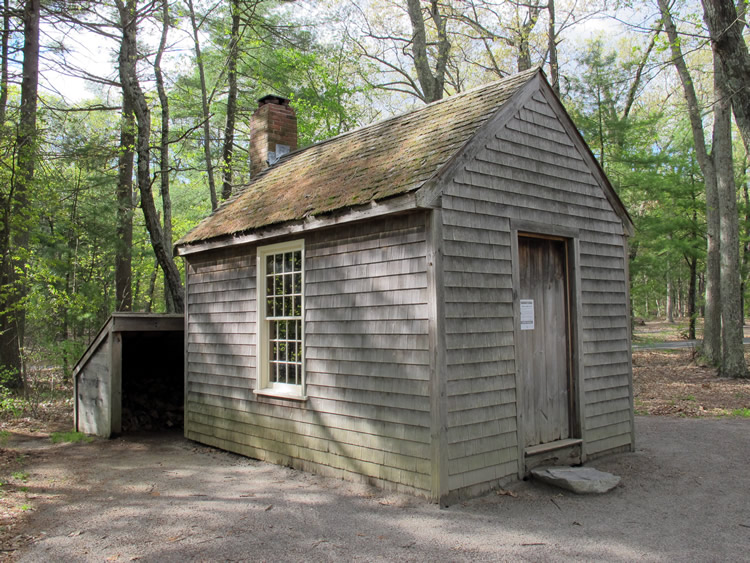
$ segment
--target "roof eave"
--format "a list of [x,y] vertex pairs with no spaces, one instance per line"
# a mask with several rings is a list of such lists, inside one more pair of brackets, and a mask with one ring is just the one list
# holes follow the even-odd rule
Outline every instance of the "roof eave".
[[359,206],[347,208],[323,215],[311,216],[301,220],[290,221],[279,224],[192,243],[176,244],[174,250],[174,255],[183,257],[203,252],[266,241],[277,238],[309,232],[328,227],[341,225],[409,211],[425,207],[419,199],[418,200],[416,188],[407,193],[382,200],[369,202]]

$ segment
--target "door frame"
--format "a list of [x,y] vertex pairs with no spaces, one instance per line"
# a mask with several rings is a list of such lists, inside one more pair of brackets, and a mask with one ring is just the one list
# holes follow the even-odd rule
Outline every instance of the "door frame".
[[[586,462],[586,446],[585,427],[583,417],[584,394],[583,383],[583,338],[582,329],[580,259],[580,233],[579,229],[527,221],[512,220],[510,224],[513,297],[514,345],[520,340],[520,271],[518,243],[519,236],[556,240],[564,242],[567,274],[568,340],[569,421],[570,427],[570,438],[581,439],[581,462]],[[524,423],[520,406],[524,383],[515,369],[518,473],[519,479],[525,476],[525,464]]]

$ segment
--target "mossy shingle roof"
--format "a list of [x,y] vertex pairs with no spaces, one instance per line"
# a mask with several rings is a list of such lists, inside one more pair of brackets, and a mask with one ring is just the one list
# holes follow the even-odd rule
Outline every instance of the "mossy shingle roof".
[[405,114],[363,127],[293,152],[257,176],[180,240],[177,245],[187,245],[249,232],[261,228],[342,210],[414,191],[435,175],[450,158],[455,155],[490,117],[539,71],[533,69],[469,91],[446,98]]

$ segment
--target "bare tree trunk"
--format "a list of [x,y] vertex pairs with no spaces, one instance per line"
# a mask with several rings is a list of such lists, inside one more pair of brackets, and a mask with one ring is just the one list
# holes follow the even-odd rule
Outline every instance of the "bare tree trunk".
[[434,74],[431,68],[428,56],[428,49],[422,4],[419,0],[407,0],[408,13],[412,28],[412,46],[413,58],[418,79],[422,92],[422,100],[427,103],[442,99],[445,80],[445,74],[451,45],[449,41],[446,28],[448,19],[441,15],[438,0],[430,0],[429,13],[436,26],[438,37],[438,46]]
[[705,181],[706,197],[707,248],[705,289],[706,293],[704,330],[703,339],[703,354],[712,364],[719,365],[721,361],[720,264],[720,225],[718,189],[716,183],[716,173],[713,158],[707,152],[701,113],[693,83],[681,50],[679,37],[669,9],[668,0],[657,0],[662,16],[662,23],[669,39],[672,59],[680,77],[687,105],[697,159]]
[[725,376],[738,378],[747,377],[748,373],[744,357],[742,313],[741,309],[740,288],[739,229],[736,189],[735,185],[732,152],[731,115],[731,105],[725,89],[725,81],[717,52],[714,53],[714,86],[715,93],[714,116],[714,128],[712,153],[715,161],[720,210],[721,285],[722,355],[721,373]]
[[[162,203],[164,244],[168,249],[172,249],[172,208],[170,192],[169,139],[170,126],[169,122],[170,116],[169,100],[164,83],[163,75],[161,67],[161,61],[166,47],[170,22],[169,11],[169,4],[168,0],[162,0],[162,32],[154,63],[154,70],[161,111],[160,150],[160,192]],[[166,307],[166,311],[170,313],[175,311],[175,305],[165,276],[165,288],[164,295]]]
[[170,251],[164,243],[164,236],[157,213],[150,184],[150,111],[144,94],[137,79],[136,68],[137,57],[136,44],[136,0],[116,0],[123,35],[119,55],[119,74],[123,90],[123,95],[134,108],[138,129],[136,146],[138,158],[137,165],[137,183],[141,197],[141,204],[147,229],[156,258],[165,274],[168,288],[175,305],[175,312],[184,311],[184,298],[181,277]]
[[[532,65],[531,58],[529,38],[538,20],[541,9],[539,5],[539,0],[534,3],[523,4],[527,11],[525,20],[521,23],[516,31],[518,35],[517,42],[517,69],[519,73],[530,69]],[[520,9],[521,4],[517,4],[516,10]]]
[[227,68],[228,78],[228,88],[224,142],[222,154],[223,176],[222,199],[226,201],[232,194],[234,137],[237,102],[237,53],[240,25],[240,11],[239,0],[232,0],[230,5],[232,14],[232,20]]
[[555,25],[556,25],[555,16],[556,18],[554,0],[548,0],[547,8],[549,16],[548,33],[548,42],[549,62],[551,86],[558,97],[560,96],[559,71],[559,67],[557,51],[557,39]]
[[5,384],[14,387],[22,387],[24,379],[23,348],[26,317],[24,301],[26,293],[26,275],[31,224],[33,220],[29,197],[32,191],[37,151],[37,130],[36,126],[39,59],[40,0],[26,0],[23,11],[24,37],[20,116],[16,144],[16,172],[8,205],[7,225],[3,235],[2,300],[0,307],[0,365],[12,370]]
[[10,25],[10,15],[9,0],[3,0],[3,23],[2,36],[0,39],[0,55],[2,59],[0,62],[0,126],[4,125],[6,116],[8,93],[8,76]]
[[132,249],[133,185],[134,152],[135,138],[135,120],[132,109],[123,96],[123,104],[121,120],[120,147],[118,162],[118,183],[116,192],[117,200],[117,236],[115,262],[115,282],[116,304],[116,311],[132,311]]
[[748,165],[748,154],[745,155],[744,178],[742,189],[746,212],[744,218],[744,238],[746,242],[743,245],[742,251],[741,276],[741,294],[742,304],[741,309],[743,317],[743,324],[744,326],[745,306],[745,291],[747,286],[748,266],[750,262],[750,193],[748,189],[748,183],[750,183],[750,177],[748,177],[749,166]]
[[686,258],[690,272],[688,294],[687,313],[689,321],[688,338],[692,340],[696,339],[696,319],[697,315],[696,308],[697,276],[697,257]]
[[671,275],[668,270],[667,274],[666,297],[666,319],[668,323],[674,323],[674,301],[673,296],[674,290]]
[[210,129],[210,118],[207,89],[204,68],[199,39],[199,27],[196,19],[193,0],[187,0],[193,36],[194,47],[199,74],[201,90],[201,96],[204,140],[203,144],[212,210],[214,211],[218,208],[218,203],[214,178],[211,154]]
[[744,143],[746,151],[750,153],[750,52],[743,36],[743,22],[732,0],[702,0],[705,19],[710,31],[712,44],[714,51],[718,56],[724,73],[724,81],[723,85],[727,94],[731,97],[731,102],[736,122]]

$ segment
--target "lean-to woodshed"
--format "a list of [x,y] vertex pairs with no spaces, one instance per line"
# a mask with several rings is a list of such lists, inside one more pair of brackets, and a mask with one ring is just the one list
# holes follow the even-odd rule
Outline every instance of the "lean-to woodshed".
[[630,450],[634,445],[628,303],[627,238],[633,227],[626,211],[540,70],[531,70],[299,150],[273,139],[286,138],[296,119],[286,100],[268,96],[257,113],[268,126],[253,124],[273,164],[177,243],[177,253],[185,258],[187,275],[185,433],[188,438],[260,459],[424,495],[438,502],[478,493],[521,475],[539,461],[578,462],[608,452]]

